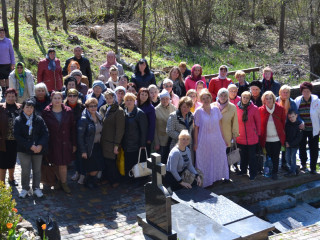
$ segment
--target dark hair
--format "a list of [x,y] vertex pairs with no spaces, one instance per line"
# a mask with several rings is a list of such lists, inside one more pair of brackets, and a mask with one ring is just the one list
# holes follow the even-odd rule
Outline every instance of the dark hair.
[[129,78],[126,74],[122,74],[124,75],[119,76],[119,81],[122,77],[126,78],[128,83],[129,83]]
[[137,87],[136,86],[133,82],[129,82],[127,86],[127,89],[129,89],[129,87],[133,87],[137,92]]
[[145,72],[144,70],[145,74],[150,74],[150,71],[149,66],[146,59],[140,59],[137,63],[135,67],[135,69],[134,73],[136,74],[140,74],[139,65],[145,63],[146,65]]
[[51,52],[56,52],[54,48],[49,48],[48,50],[48,54]]
[[288,115],[292,115],[293,114],[297,115],[296,111],[293,109],[289,109],[287,116]]
[[83,48],[79,45],[75,46],[73,49],[81,48],[79,49],[83,50]]
[[35,107],[35,101],[31,98],[24,100],[22,104],[22,108],[23,110],[25,106],[31,106]]
[[75,85],[77,85],[77,80],[73,77],[69,77],[65,79],[64,84],[66,87],[67,88],[69,82],[75,82]]
[[300,86],[300,93],[301,91],[301,94],[304,89],[308,89],[312,92],[313,87],[312,83],[308,82],[303,82]]
[[139,89],[137,96],[137,100],[138,106],[141,106],[141,102],[140,97],[141,93],[144,92],[148,94],[148,100],[147,98],[146,103],[150,103],[150,94],[148,89],[143,87]]
[[7,96],[7,94],[13,94],[11,93],[15,94],[16,98],[17,96],[17,91],[13,88],[8,88],[5,92],[5,96]]
[[6,33],[7,32],[5,28],[4,27],[0,27],[0,31],[4,31]]

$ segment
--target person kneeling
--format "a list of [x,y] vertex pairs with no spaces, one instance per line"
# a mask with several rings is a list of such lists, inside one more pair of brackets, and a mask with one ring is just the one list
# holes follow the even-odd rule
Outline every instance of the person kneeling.
[[[191,136],[189,134],[187,130],[182,130],[179,135],[177,145],[170,151],[167,163],[166,169],[166,173],[164,181],[167,188],[170,187],[172,191],[178,190],[184,187],[189,189],[196,185],[201,186],[202,182],[200,177],[197,171],[192,164],[191,155],[191,150],[187,147],[190,143]],[[188,183],[184,178],[184,174],[187,170],[194,174],[195,178],[192,184]]]

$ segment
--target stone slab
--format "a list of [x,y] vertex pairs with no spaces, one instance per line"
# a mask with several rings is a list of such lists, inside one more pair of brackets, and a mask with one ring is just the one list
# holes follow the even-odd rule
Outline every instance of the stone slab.
[[268,232],[273,231],[275,227],[271,224],[257,217],[253,216],[227,225],[225,225],[225,227],[244,238],[248,240],[250,239],[254,240],[267,239],[268,235]]
[[180,203],[184,203],[189,205],[193,203],[201,202],[208,199],[215,197],[217,197],[219,196],[203,188],[195,186],[196,187],[192,187],[192,189],[181,189],[172,193],[172,199]]
[[296,206],[296,199],[288,195],[283,195],[285,196],[276,197],[269,200],[261,201],[258,204],[259,207],[264,208],[267,213],[278,212],[285,209],[291,208]]
[[253,213],[249,212],[249,211],[233,202],[227,198],[223,196],[219,196],[217,197],[213,197],[203,201],[195,203],[191,203],[190,205],[197,210],[201,212],[218,223],[222,225],[226,225],[246,218],[253,216]]
[[284,232],[286,232],[296,228],[302,227],[303,225],[301,223],[290,217],[284,219],[273,224],[277,230],[283,233]]
[[307,183],[295,188],[285,190],[286,193],[290,195],[291,195],[297,199],[297,201],[302,201],[308,203],[315,202],[320,200],[320,181],[315,181]]

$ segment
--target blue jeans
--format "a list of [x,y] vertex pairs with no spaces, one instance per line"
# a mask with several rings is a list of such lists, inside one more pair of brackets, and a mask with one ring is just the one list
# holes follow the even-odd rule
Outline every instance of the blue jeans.
[[286,149],[286,160],[288,164],[290,167],[290,173],[295,173],[296,171],[296,155],[298,148],[294,148],[288,147]]

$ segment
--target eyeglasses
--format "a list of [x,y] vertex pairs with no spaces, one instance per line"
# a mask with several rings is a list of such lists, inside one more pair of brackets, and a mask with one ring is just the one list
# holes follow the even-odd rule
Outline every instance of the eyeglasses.
[[97,108],[98,105],[89,105],[88,108]]
[[68,97],[74,98],[78,97],[78,95],[68,95]]
[[174,85],[169,85],[165,84],[164,87],[167,88],[172,88],[173,86]]

